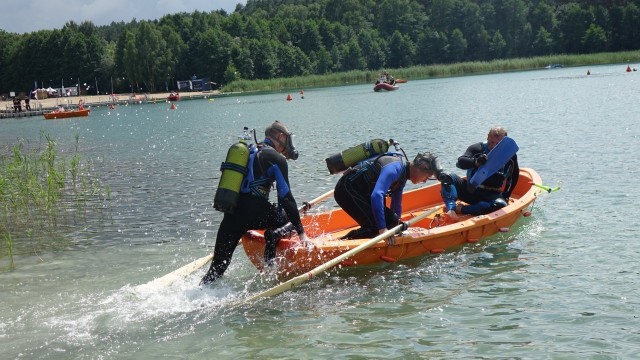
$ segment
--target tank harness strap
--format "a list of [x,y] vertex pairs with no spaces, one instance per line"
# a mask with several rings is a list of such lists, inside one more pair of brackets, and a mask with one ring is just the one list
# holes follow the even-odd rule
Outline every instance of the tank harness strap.
[[[379,159],[383,156],[393,156],[398,157],[402,159],[402,155],[392,152],[387,152],[385,153],[379,154],[372,158],[367,159],[362,161],[357,165],[353,167],[355,171],[350,176],[350,180],[353,181],[357,178],[364,174],[365,174],[365,179],[367,182],[371,182],[375,181],[378,177],[381,171],[382,166],[379,163]],[[369,169],[372,172],[368,173]]]
[[253,144],[249,146],[249,158],[246,169],[247,169],[247,173],[244,177],[241,186],[241,193],[249,193],[249,186],[254,179],[253,168],[254,160],[256,155],[257,149]]
[[248,171],[246,167],[232,163],[227,162],[223,162],[221,165],[220,170],[224,170],[228,169],[236,171],[243,174],[244,177],[246,175]]

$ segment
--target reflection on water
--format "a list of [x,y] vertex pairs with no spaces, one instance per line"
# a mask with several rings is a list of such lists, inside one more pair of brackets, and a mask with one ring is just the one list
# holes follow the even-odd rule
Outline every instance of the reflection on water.
[[[89,119],[48,122],[33,118],[2,121],[0,139],[37,138],[43,130],[68,147],[77,132],[82,156],[91,160],[91,173],[111,188],[110,213],[103,219],[88,219],[63,231],[68,248],[19,258],[15,272],[0,274],[0,343],[9,358],[92,358],[101,354],[106,358],[174,356],[209,359],[211,352],[222,358],[355,358],[486,357],[532,358],[544,354],[554,357],[576,352],[587,356],[630,356],[640,338],[629,330],[632,313],[637,313],[638,275],[627,265],[639,262],[627,245],[639,235],[633,221],[640,213],[633,202],[639,191],[632,180],[638,171],[629,157],[640,150],[636,108],[640,82],[635,74],[620,75],[615,65],[589,68],[593,76],[585,77],[586,67],[407,82],[398,92],[374,93],[369,85],[305,90],[305,97],[286,102],[286,93],[223,97],[212,101],[182,101],[174,111],[166,103],[93,109]],[[532,217],[523,219],[507,233],[447,253],[378,266],[343,270],[333,269],[279,296],[250,304],[241,302],[248,296],[276,285],[274,278],[258,272],[239,248],[226,275],[215,286],[202,289],[197,286],[205,268],[169,287],[141,293],[140,286],[211,252],[221,214],[211,208],[221,162],[245,125],[261,133],[274,119],[286,123],[294,133],[301,157],[290,165],[290,179],[297,202],[307,201],[333,188],[339,177],[330,175],[323,160],[329,155],[373,138],[396,139],[411,158],[418,151],[436,152],[446,170],[455,171],[455,160],[469,144],[483,140],[491,125],[505,125],[520,147],[519,164],[536,169],[546,185],[562,184],[562,191],[543,195],[536,201]],[[327,210],[336,204],[328,199],[318,209]]]

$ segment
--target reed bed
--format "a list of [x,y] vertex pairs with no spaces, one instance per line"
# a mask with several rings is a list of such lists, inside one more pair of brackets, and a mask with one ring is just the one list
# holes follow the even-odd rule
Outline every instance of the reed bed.
[[69,244],[61,229],[65,229],[75,223],[85,221],[87,212],[95,210],[102,211],[105,201],[110,198],[110,190],[107,186],[103,188],[97,179],[92,178],[83,171],[91,165],[83,163],[78,152],[79,135],[75,135],[75,146],[69,159],[62,155],[55,140],[48,135],[42,133],[39,144],[31,150],[24,141],[19,141],[10,148],[6,149],[7,154],[0,154],[0,270],[15,269],[15,256],[31,254],[36,255],[45,250],[64,248]]
[[[502,72],[531,70],[543,68],[551,64],[561,64],[565,67],[640,62],[640,50],[624,52],[571,55],[555,55],[527,58],[501,59],[489,61],[475,61],[450,64],[439,64],[386,70],[397,79],[415,80]],[[379,71],[354,71],[335,73],[323,75],[312,75],[284,78],[257,80],[251,80],[239,79],[228,84],[221,90],[225,93],[238,92],[293,90],[308,88],[373,83],[379,76]]]

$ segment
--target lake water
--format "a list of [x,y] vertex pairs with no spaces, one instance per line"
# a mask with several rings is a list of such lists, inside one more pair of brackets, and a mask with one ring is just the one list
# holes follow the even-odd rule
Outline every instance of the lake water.
[[[563,359],[576,358],[609,359],[635,358],[640,352],[639,209],[634,199],[639,195],[637,156],[640,152],[640,72],[626,73],[624,64],[412,81],[391,93],[373,93],[371,84],[304,90],[304,97],[292,90],[293,101],[285,101],[287,92],[179,102],[177,111],[165,103],[93,109],[89,118],[47,121],[35,117],[0,121],[0,141],[3,148],[20,138],[37,143],[41,133],[51,134],[65,151],[72,148],[77,133],[83,161],[91,164],[89,172],[111,189],[111,200],[105,212],[59,230],[65,248],[15,257],[16,269],[7,273],[8,259],[0,258],[0,347],[4,359],[154,359],[159,357],[196,359],[303,358],[357,359],[480,358]],[[324,159],[334,153],[373,138],[396,139],[412,158],[418,150],[438,153],[445,169],[454,170],[455,159],[472,143],[483,140],[491,125],[504,125],[520,147],[519,164],[537,170],[546,185],[561,185],[561,191],[543,195],[534,203],[533,216],[520,220],[511,231],[447,253],[377,267],[330,271],[286,293],[256,303],[233,304],[278,283],[256,271],[239,247],[225,276],[210,289],[197,287],[205,269],[167,288],[141,290],[137,287],[211,252],[221,215],[211,205],[226,151],[246,126],[260,131],[277,118],[291,128],[301,158],[289,164],[292,188],[299,203],[331,190],[339,178],[328,174]],[[335,205],[331,199],[318,207],[325,210]]]

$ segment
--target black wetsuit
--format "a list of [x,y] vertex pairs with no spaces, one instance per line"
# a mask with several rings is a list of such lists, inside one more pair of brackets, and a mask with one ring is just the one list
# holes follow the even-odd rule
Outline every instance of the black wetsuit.
[[[233,213],[225,213],[217,234],[213,260],[210,268],[202,280],[205,284],[213,282],[224,274],[230,263],[234,251],[240,239],[245,232],[251,229],[271,229],[281,227],[290,221],[299,235],[304,232],[296,202],[289,187],[288,170],[288,165],[285,157],[274,149],[270,140],[266,138],[254,156],[252,169],[253,173],[253,180],[244,184],[240,194],[238,204]],[[274,182],[276,182],[278,204],[269,203],[269,194]]]
[[486,214],[496,210],[506,205],[511,193],[516,186],[519,175],[519,168],[517,155],[514,155],[505,165],[502,169],[489,177],[475,190],[471,192],[467,184],[468,179],[471,179],[477,170],[476,163],[476,158],[483,154],[488,154],[489,150],[486,142],[479,142],[468,147],[464,154],[459,157],[456,166],[461,169],[467,170],[467,179],[461,178],[455,174],[451,174],[453,182],[453,188],[448,189],[448,186],[442,186],[442,192],[443,198],[448,208],[454,204],[456,199],[461,200],[470,205],[462,206],[462,213],[476,215]]
[[[385,154],[374,158],[364,161],[350,169],[343,175],[336,185],[334,196],[337,203],[346,212],[362,227],[356,232],[347,236],[349,238],[375,236],[380,229],[391,228],[399,223],[402,201],[402,192],[409,177],[409,164],[403,161],[400,156],[393,154]],[[387,195],[391,195],[391,209],[385,206],[385,199]]]

